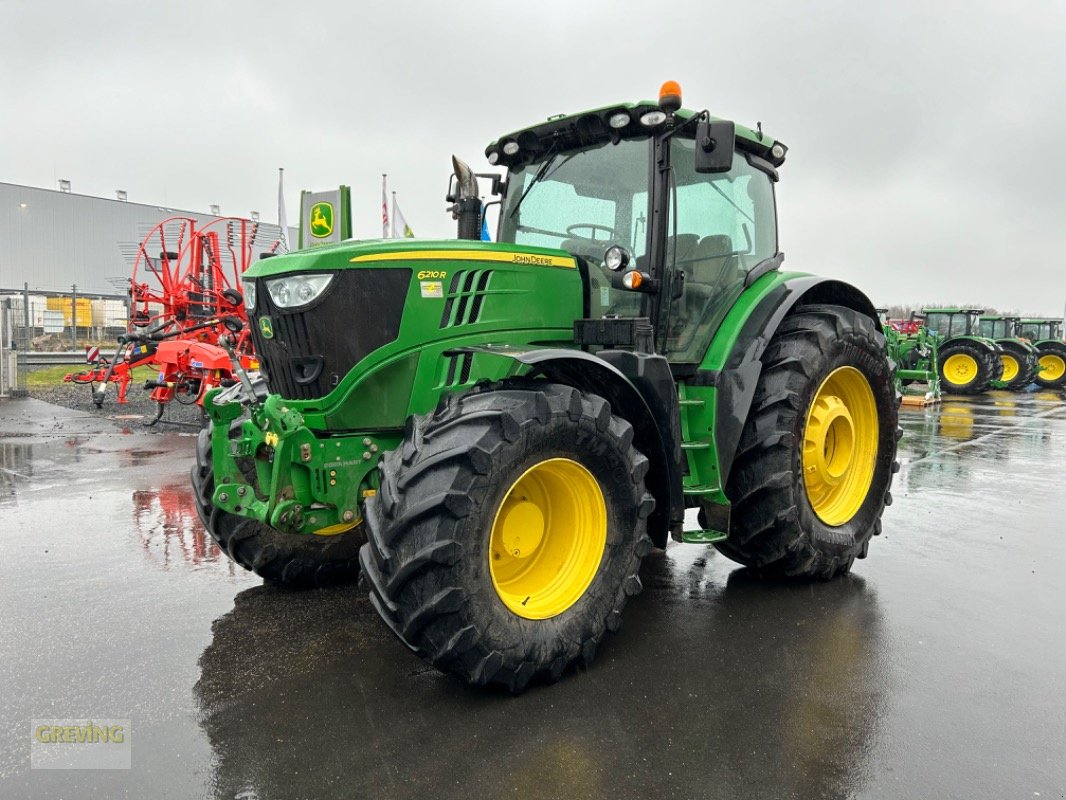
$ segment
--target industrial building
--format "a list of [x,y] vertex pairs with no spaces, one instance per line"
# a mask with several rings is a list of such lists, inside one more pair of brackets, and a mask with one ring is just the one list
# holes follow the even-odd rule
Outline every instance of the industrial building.
[[[50,296],[70,296],[75,290],[79,296],[123,298],[138,245],[153,227],[170,216],[190,217],[204,226],[218,215],[179,210],[156,205],[127,202],[120,191],[115,199],[76,194],[70,190],[70,182],[60,181],[60,189],[54,190],[0,182],[0,295],[24,292],[27,286],[31,294]],[[275,225],[262,222],[261,249],[266,250],[281,230]],[[297,235],[293,229],[290,240],[296,242]]]

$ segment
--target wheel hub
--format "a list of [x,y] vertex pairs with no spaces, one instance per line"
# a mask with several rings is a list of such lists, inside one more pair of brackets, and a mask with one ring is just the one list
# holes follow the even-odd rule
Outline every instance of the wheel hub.
[[965,354],[957,353],[948,357],[944,363],[944,373],[946,378],[956,385],[966,385],[973,381],[978,375],[978,365],[974,358]]
[[801,463],[807,498],[814,513],[828,526],[841,526],[853,518],[863,506],[872,486],[875,472],[880,432],[880,424],[874,395],[868,380],[858,369],[849,366],[836,369],[825,378],[812,399],[807,415],[802,444]]
[[840,485],[852,460],[855,448],[853,419],[845,403],[837,396],[819,397],[811,410],[808,425],[808,433],[804,443],[804,453],[807,465],[804,470],[808,473],[817,473],[820,480],[831,486]]
[[545,523],[544,514],[538,506],[523,498],[514,501],[510,499],[502,511],[501,528],[500,536],[505,550],[514,558],[528,558],[534,554],[543,540]]
[[525,619],[545,619],[561,614],[580,600],[596,575],[606,550],[607,524],[606,501],[597,479],[582,465],[570,458],[550,458],[535,464],[518,477],[505,494],[495,516],[490,533],[488,564],[491,580],[499,598],[511,612]]
[[1020,369],[1018,362],[1012,355],[1001,355],[1001,361],[1003,368],[1001,380],[1008,382],[1013,380],[1018,376]]

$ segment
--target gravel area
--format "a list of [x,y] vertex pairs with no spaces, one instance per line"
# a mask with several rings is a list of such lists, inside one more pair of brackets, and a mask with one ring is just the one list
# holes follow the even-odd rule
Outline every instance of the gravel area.
[[[150,399],[150,393],[135,381],[129,388],[126,404],[119,404],[116,399],[117,394],[116,387],[110,387],[107,397],[99,410],[93,402],[89,386],[63,382],[50,386],[33,388],[29,390],[30,397],[60,406],[93,414],[113,421],[117,427],[127,428],[134,424],[143,424],[151,421],[157,412],[157,404]],[[202,412],[198,405],[183,405],[175,401],[168,404],[159,423],[150,427],[145,427],[145,431],[155,433],[170,433],[177,428],[185,430],[199,428],[201,424]]]

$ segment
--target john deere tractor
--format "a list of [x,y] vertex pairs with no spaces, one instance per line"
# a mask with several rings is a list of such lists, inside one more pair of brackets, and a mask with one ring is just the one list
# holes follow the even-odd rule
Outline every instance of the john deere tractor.
[[932,308],[922,310],[926,328],[937,339],[938,353],[938,366],[942,389],[951,394],[978,394],[997,386],[1002,387],[1001,380],[1004,368],[1001,358],[1003,349],[992,340],[980,334],[979,318],[985,309],[959,308]]
[[1062,318],[1035,318],[1019,320],[1019,335],[1030,341],[1037,348],[1039,372],[1035,377],[1035,382],[1042,387],[1056,389],[1066,388],[1066,344],[1063,340]]
[[981,315],[978,330],[983,337],[993,340],[1001,349],[1000,359],[1002,366],[1001,381],[1006,389],[1013,391],[1019,391],[1029,386],[1041,369],[1038,360],[1039,352],[1033,344],[1019,335],[1020,318],[1016,316],[1003,316]]
[[501,204],[496,243],[479,242],[483,211],[476,174],[457,159],[450,197],[460,239],[347,242],[271,258],[244,273],[244,290],[262,373],[207,398],[213,428],[201,435],[193,478],[204,524],[232,559],[270,580],[287,584],[319,584],[355,576],[357,552],[372,604],[397,637],[428,662],[473,684],[500,684],[519,692],[532,679],[558,679],[571,664],[589,662],[605,633],[619,631],[626,600],[641,591],[640,560],[670,540],[708,545],[763,575],[826,579],[848,572],[879,531],[896,463],[897,401],[877,315],[863,292],[843,282],[780,270],[774,188],[787,148],[766,134],[681,107],[680,88],[668,82],[657,101],[618,104],[543,122],[498,138],[486,150]]

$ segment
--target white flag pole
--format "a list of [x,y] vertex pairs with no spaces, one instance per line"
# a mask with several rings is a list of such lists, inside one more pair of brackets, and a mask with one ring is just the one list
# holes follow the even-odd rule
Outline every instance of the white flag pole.
[[278,222],[280,229],[280,241],[285,253],[290,251],[289,233],[285,205],[283,182],[283,168],[279,168],[278,208]]

